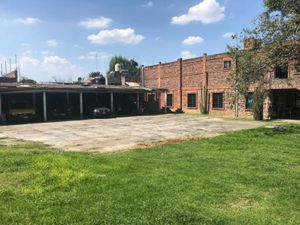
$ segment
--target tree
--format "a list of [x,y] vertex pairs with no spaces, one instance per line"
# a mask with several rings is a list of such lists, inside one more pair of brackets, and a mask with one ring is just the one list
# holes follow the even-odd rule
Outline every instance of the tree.
[[22,78],[21,76],[19,83],[26,84],[36,84],[37,82],[35,80],[27,78],[28,77],[23,76]]
[[[109,71],[107,72],[107,76],[109,77],[111,76],[111,72],[114,72],[115,70],[115,65],[120,63],[122,70],[128,70],[128,75],[126,78],[127,80],[134,81],[138,81],[138,79],[140,72],[139,65],[136,61],[132,59],[130,60],[124,57],[120,56],[116,56],[112,58],[109,64]],[[116,76],[115,78],[117,79]]]
[[[246,29],[238,36],[233,37],[237,42],[235,46],[228,46],[229,53],[236,63],[236,70],[231,73],[228,79],[234,91],[233,98],[234,104],[238,107],[239,98],[247,93],[251,88],[254,93],[254,115],[255,119],[262,119],[263,103],[265,98],[268,93],[268,86],[272,80],[265,75],[269,72],[273,71],[275,66],[286,67],[292,61],[299,59],[300,49],[300,16],[299,12],[300,6],[300,1],[294,0],[264,0],[265,10],[256,20],[253,29]],[[243,48],[245,43],[250,44],[251,48],[247,49]]]
[[103,77],[103,75],[99,72],[92,72],[88,74],[89,77],[94,78],[99,77]]

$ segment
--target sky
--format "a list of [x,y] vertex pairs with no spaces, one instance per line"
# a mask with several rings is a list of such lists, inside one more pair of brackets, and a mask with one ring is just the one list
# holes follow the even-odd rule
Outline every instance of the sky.
[[211,54],[225,52],[227,44],[232,44],[231,35],[240,33],[243,28],[250,27],[253,20],[263,11],[262,0],[128,0],[9,0],[0,0],[0,62],[5,70],[5,61],[7,61],[7,69],[10,70],[9,59],[11,59],[13,70],[15,66],[15,54],[20,68],[21,76],[25,76],[41,82],[53,81],[53,79],[64,81],[71,81],[84,76],[93,71],[99,71],[105,74],[112,56],[121,55],[130,59],[135,59],[140,65],[151,65],[160,62],[174,61],[181,57],[185,59],[203,55],[204,53]]

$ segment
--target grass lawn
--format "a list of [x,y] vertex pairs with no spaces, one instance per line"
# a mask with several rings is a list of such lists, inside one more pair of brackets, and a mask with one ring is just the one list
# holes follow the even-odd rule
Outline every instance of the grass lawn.
[[165,145],[141,150],[109,155],[101,155],[81,153],[67,153],[60,151],[51,150],[45,146],[37,144],[27,144],[8,147],[0,145],[0,224],[56,224],[114,224],[119,225],[164,224],[238,224],[269,225],[273,224],[292,225],[300,224],[300,126],[289,126],[289,131],[282,132],[266,128],[231,133],[214,138],[171,145]]

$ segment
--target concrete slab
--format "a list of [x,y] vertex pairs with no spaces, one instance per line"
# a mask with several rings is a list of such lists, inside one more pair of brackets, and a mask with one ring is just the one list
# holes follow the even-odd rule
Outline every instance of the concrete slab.
[[225,132],[238,130],[255,128],[264,125],[264,122],[233,120],[229,120],[218,118],[211,118],[195,115],[161,115],[157,116],[144,116],[120,118],[73,121],[33,124],[13,125],[0,127],[0,145],[6,137],[10,139],[39,142],[68,151],[82,151],[106,153],[130,149],[144,146],[148,146],[156,143],[189,138],[213,136],[221,134]]

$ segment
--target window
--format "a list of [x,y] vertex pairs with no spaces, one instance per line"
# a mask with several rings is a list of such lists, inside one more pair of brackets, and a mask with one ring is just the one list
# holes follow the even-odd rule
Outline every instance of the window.
[[288,78],[288,66],[283,67],[277,66],[276,65],[275,72],[275,78],[278,79],[284,79]]
[[167,94],[167,107],[172,107],[173,105],[173,95],[171,94]]
[[223,109],[223,93],[213,93],[213,108],[216,109]]
[[188,108],[196,108],[196,94],[188,94]]
[[296,72],[299,76],[300,74],[300,58],[297,60],[296,61],[295,66]]
[[231,61],[224,61],[224,69],[230,69],[231,67]]
[[248,95],[246,95],[246,104],[245,102],[246,109],[253,109],[253,102],[254,104],[253,99],[253,93],[248,93]]

